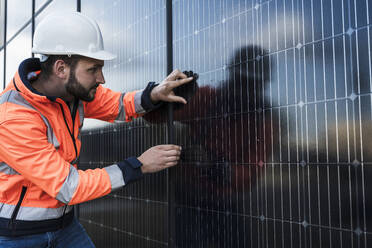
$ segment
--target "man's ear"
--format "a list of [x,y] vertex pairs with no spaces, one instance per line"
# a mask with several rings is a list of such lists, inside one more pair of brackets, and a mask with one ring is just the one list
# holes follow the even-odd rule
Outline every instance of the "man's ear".
[[62,60],[56,60],[53,67],[53,73],[59,78],[64,79],[68,78],[69,72],[69,66]]

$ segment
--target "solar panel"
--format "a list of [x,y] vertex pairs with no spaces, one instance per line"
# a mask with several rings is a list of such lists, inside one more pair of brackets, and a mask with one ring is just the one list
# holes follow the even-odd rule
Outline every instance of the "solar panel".
[[[99,127],[93,124],[82,133],[83,146],[80,167],[84,169],[105,166],[130,156],[138,156],[149,147],[166,142],[170,131],[175,133],[175,142],[183,147],[181,163],[167,176],[167,172],[146,176],[144,180],[133,184],[102,199],[82,204],[80,208],[80,220],[98,247],[369,247],[372,241],[371,188],[371,166],[370,137],[372,133],[371,86],[371,53],[370,38],[372,2],[351,0],[334,1],[310,0],[172,0],[173,39],[171,44],[173,53],[173,67],[199,73],[198,84],[183,90],[189,101],[187,106],[174,105],[174,125],[168,129],[166,105],[144,118],[130,123]],[[118,59],[105,65],[106,85],[114,90],[127,91],[143,88],[148,81],[161,81],[166,75],[166,49],[166,2],[158,1],[82,1],[82,12],[97,19],[104,35],[106,47],[118,54]]]

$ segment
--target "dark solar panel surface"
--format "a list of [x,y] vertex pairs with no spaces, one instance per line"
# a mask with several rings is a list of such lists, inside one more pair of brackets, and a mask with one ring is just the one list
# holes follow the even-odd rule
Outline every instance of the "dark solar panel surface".
[[[199,74],[198,84],[183,90],[188,99],[188,106],[174,106],[174,124],[175,142],[183,147],[182,161],[171,175],[174,187],[167,199],[167,187],[169,183],[166,172],[150,176],[102,199],[80,205],[80,219],[98,247],[356,247],[370,247],[372,243],[372,179],[372,153],[370,148],[372,131],[371,86],[371,18],[372,2],[368,0],[233,0],[174,0],[172,4],[173,22],[173,67],[183,70],[193,70]],[[97,19],[103,31],[106,47],[119,55],[117,60],[105,64],[107,86],[115,90],[128,91],[144,87],[148,81],[161,81],[166,75],[166,1],[150,1],[82,1],[82,12]],[[119,124],[83,131],[83,151],[80,165],[82,169],[106,166],[129,156],[137,156],[151,146],[167,142],[168,127],[165,122],[166,110],[164,106],[145,118],[126,124]],[[175,230],[169,230],[168,221],[175,226]],[[168,235],[174,240],[174,244],[169,242]]]

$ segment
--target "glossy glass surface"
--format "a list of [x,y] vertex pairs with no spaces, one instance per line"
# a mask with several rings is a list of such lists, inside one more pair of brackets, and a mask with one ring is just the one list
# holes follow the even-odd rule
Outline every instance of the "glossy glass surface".
[[[105,197],[80,205],[80,220],[98,247],[333,247],[372,247],[372,155],[371,148],[372,122],[371,42],[372,1],[365,0],[173,0],[173,66],[182,70],[192,70],[200,75],[197,83],[180,91],[188,100],[188,106],[174,106],[174,127],[176,143],[183,146],[182,160],[170,179],[176,183],[168,198],[169,182],[166,172],[147,176],[143,179]],[[117,59],[106,63],[104,69],[107,88],[124,92],[142,88],[150,81],[160,82],[166,75],[166,39],[165,0],[118,1],[82,0],[82,12],[96,19],[101,28],[106,48],[118,55]],[[130,156],[137,156],[150,147],[167,142],[166,105],[145,117],[129,123],[109,125],[86,121],[82,135],[83,146],[80,163],[80,169],[88,169],[110,165]],[[31,55],[31,27],[29,26],[7,45],[6,78],[8,83],[21,61]],[[31,17],[31,2],[8,1],[8,39]],[[36,19],[36,24],[51,11],[76,10],[77,0],[54,0]],[[35,1],[37,9],[47,1]],[[175,224],[175,230],[170,230],[168,223]],[[170,245],[168,235],[175,241]],[[4,71],[0,66],[0,78]],[[3,49],[0,55],[2,63]]]
[[35,0],[35,10],[38,11],[43,5],[49,1],[50,0]]
[[[20,63],[25,59],[31,57],[31,25],[29,25],[20,33],[7,45],[6,68],[6,84],[8,84],[15,74],[18,69]],[[2,61],[1,63],[1,67],[3,65]]]
[[1,50],[0,53],[0,59],[1,63],[0,68],[0,85],[1,89],[3,89],[4,71],[4,65],[3,67],[4,60],[4,50]]
[[[105,62],[104,71],[106,82],[105,86],[117,91],[126,92],[144,88],[149,81],[159,81],[166,77],[165,44],[165,5],[163,1],[147,0],[149,1],[82,1],[82,12],[96,20],[101,28],[104,40],[105,48],[117,55],[117,59]],[[142,180],[110,194],[102,199],[80,205],[80,220],[92,238],[97,247],[167,247],[168,219],[168,208],[166,171],[152,175],[148,175]],[[85,169],[105,166],[116,163],[130,156],[138,156],[147,149],[154,145],[166,143],[167,132],[165,123],[149,123],[142,119],[138,119],[128,123],[116,124],[112,125],[90,122],[84,123],[84,130],[82,134],[83,147],[80,163],[80,168]]]
[[3,47],[4,43],[4,37],[5,21],[5,1],[1,1],[0,4],[0,28],[1,26],[0,31],[0,47]]
[[368,145],[371,128],[371,94],[370,19],[371,3],[367,1],[199,1],[173,0],[174,32],[173,44],[175,67],[199,72],[198,89],[187,106],[175,111],[175,116],[178,121],[177,142],[184,147],[182,163],[179,167],[176,199],[177,247],[337,247],[370,247],[372,219],[368,209],[372,206],[370,191],[370,180],[371,152]]
[[[14,36],[19,29],[23,26],[31,19],[32,15],[32,1],[14,0],[10,1],[7,1],[7,40],[8,40]],[[19,7],[22,6],[22,8]]]

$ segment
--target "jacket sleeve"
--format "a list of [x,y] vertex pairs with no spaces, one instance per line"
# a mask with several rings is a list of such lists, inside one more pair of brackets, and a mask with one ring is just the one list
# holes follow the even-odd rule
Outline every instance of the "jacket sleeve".
[[136,158],[132,158],[114,165],[103,168],[84,170],[78,170],[61,156],[52,144],[48,142],[46,134],[47,130],[46,125],[40,125],[41,120],[40,116],[32,115],[24,115],[22,119],[14,119],[8,120],[0,124],[0,156],[4,162],[10,166],[19,173],[27,180],[36,185],[52,197],[66,204],[71,205],[91,200],[105,195],[118,188],[123,186],[131,181],[139,179],[142,175],[140,168],[141,164]]
[[152,89],[156,85],[152,82],[143,90],[135,91],[131,92],[123,93],[113,91],[100,85],[97,90],[94,100],[91,102],[86,102],[84,105],[84,116],[87,118],[93,118],[102,120],[110,122],[119,121],[130,121],[134,118],[136,118],[159,106],[157,105],[153,105],[150,99],[150,94]]

